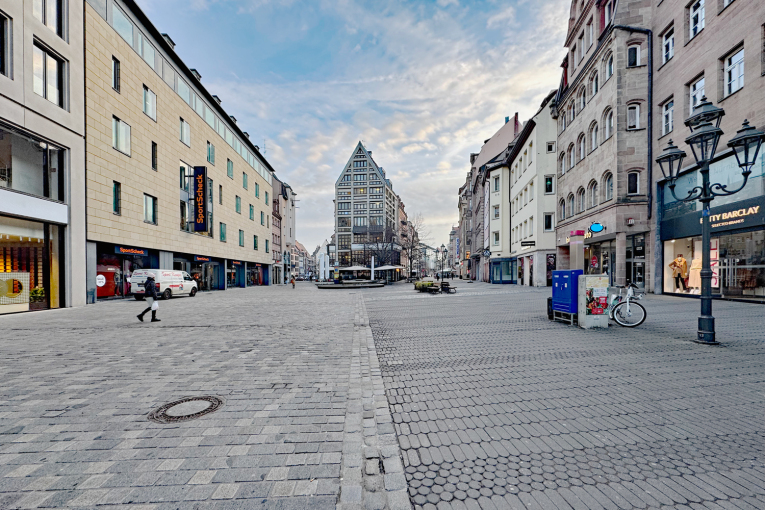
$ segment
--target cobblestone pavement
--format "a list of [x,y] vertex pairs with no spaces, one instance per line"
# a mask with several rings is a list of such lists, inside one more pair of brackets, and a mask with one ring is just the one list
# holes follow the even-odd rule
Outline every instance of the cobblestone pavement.
[[[0,317],[0,509],[30,508],[233,509],[303,509],[410,508],[402,464],[361,294],[344,291],[320,291],[306,282],[294,290],[286,286],[240,289],[160,302],[160,324],[139,323],[135,316],[146,304],[133,301],[108,302],[81,308]],[[168,424],[147,421],[148,412],[185,396],[221,396],[226,404],[215,412],[191,421]]]
[[699,300],[649,295],[644,301],[649,319],[637,329],[584,330],[546,320],[546,300],[550,289],[458,283],[458,294],[433,296],[415,293],[409,285],[363,292],[396,431],[402,451],[409,494],[416,509],[527,509],[531,510],[664,508],[707,510],[765,508],[765,309],[759,305],[715,301],[719,347],[703,346],[687,341],[695,336]]

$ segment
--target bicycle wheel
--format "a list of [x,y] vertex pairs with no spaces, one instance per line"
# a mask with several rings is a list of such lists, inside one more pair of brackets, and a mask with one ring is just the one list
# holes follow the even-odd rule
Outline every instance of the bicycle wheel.
[[626,302],[627,301],[617,304],[612,313],[615,321],[620,325],[626,327],[634,327],[638,326],[644,322],[647,316],[645,308],[640,304],[634,301]]

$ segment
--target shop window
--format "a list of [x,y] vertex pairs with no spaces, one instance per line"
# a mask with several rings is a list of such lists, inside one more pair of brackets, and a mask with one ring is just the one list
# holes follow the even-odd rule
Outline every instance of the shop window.
[[121,79],[120,72],[120,61],[114,57],[112,57],[111,78],[112,83],[112,87],[116,92],[120,93],[120,83]]
[[157,143],[152,141],[151,144],[151,165],[153,170],[157,171],[158,169],[158,147]]
[[64,157],[65,151],[37,139],[20,131],[13,131],[0,128],[0,188],[9,189],[58,201],[64,201]]
[[113,213],[116,215],[121,215],[121,183],[117,182],[118,181],[113,181]]
[[32,8],[34,17],[50,29],[60,37],[64,37],[64,8],[65,4],[63,0],[32,0]]
[[239,245],[240,247],[244,247],[244,243],[245,235],[243,230],[239,230]]
[[639,194],[640,191],[639,186],[639,172],[632,172],[628,174],[628,194],[632,195]]
[[223,242],[227,242],[226,237],[226,224],[221,222],[219,226],[220,232],[219,230],[220,241]]
[[12,218],[2,217],[0,221],[0,288],[5,291],[0,302],[0,314],[63,307],[62,284],[59,268],[63,262],[62,249],[64,245],[61,238],[62,230],[56,226]]
[[63,60],[54,55],[49,51],[36,44],[33,47],[33,89],[35,93],[60,107],[64,108],[64,81],[65,73]]

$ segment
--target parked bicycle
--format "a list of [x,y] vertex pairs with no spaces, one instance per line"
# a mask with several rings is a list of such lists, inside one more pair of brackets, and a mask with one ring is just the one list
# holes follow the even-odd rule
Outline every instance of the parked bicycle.
[[[635,294],[635,290],[639,288],[633,283],[628,283],[628,286],[616,286],[619,290],[619,295],[612,294],[609,309],[609,317],[618,324],[625,327],[636,327],[643,323],[647,317],[647,313],[645,309],[637,300],[641,300],[644,296],[643,294]],[[626,288],[626,295],[622,295],[622,290]]]

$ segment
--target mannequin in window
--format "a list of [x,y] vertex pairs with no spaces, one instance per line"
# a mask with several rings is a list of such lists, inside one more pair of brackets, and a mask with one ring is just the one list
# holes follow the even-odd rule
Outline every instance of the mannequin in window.
[[688,274],[688,263],[684,258],[682,254],[678,254],[676,258],[669,264],[669,268],[673,270],[673,277],[675,280],[675,286],[677,291],[682,286],[684,293],[687,289],[685,283],[685,279]]
[[692,260],[691,266],[689,272],[688,285],[691,289],[692,293],[701,287],[701,280],[700,273],[702,266],[702,258],[696,258]]

